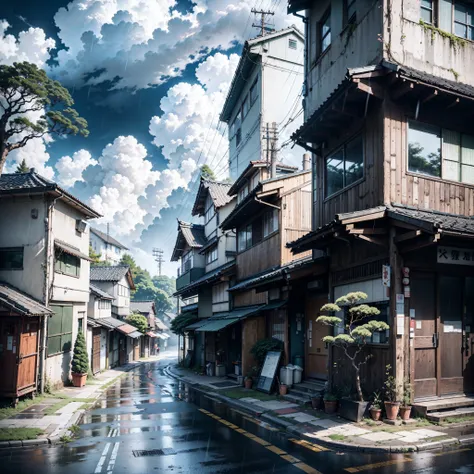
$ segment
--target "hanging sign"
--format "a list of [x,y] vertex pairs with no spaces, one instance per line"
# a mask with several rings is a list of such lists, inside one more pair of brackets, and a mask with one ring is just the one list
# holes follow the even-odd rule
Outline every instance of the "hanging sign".
[[474,251],[469,249],[463,249],[459,248],[442,246],[438,246],[437,251],[437,263],[451,264],[462,265],[474,266]]
[[257,390],[265,392],[270,393],[273,385],[275,376],[278,368],[282,352],[280,351],[269,351],[266,356],[264,364],[261,371],[259,379],[257,385]]
[[388,288],[390,287],[391,279],[390,265],[383,265],[382,268],[382,282],[383,286]]

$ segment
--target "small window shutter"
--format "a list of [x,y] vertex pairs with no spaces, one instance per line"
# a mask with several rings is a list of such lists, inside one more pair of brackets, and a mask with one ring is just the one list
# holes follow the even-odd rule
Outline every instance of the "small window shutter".
[[461,158],[462,164],[461,177],[462,182],[470,184],[474,184],[474,136],[466,135],[462,135],[462,141]]
[[447,180],[460,181],[460,134],[452,131],[443,129],[442,134],[442,178]]
[[[439,3],[439,14],[438,16],[439,20],[438,24],[440,29],[450,33],[452,33],[452,0],[439,0],[438,5]],[[435,17],[437,12],[434,12]],[[436,4],[434,1],[434,7]]]

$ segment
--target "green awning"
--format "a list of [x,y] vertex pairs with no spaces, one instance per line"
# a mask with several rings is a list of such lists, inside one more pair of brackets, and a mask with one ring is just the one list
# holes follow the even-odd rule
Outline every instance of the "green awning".
[[208,320],[208,323],[201,327],[196,329],[196,332],[216,332],[221,330],[228,326],[236,323],[242,319],[240,318],[231,318],[233,319],[227,318],[229,319],[212,320]]
[[226,327],[244,319],[255,314],[259,312],[263,305],[254,306],[239,308],[229,312],[216,313],[214,316],[204,321],[204,324],[199,327],[195,328],[195,331],[200,332],[216,332]]

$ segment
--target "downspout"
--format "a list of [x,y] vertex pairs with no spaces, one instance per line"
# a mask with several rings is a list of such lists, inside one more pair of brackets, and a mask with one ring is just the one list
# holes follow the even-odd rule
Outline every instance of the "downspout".
[[267,202],[263,201],[259,199],[255,196],[254,199],[257,202],[270,207],[274,208],[278,210],[281,210],[281,207],[277,206]]

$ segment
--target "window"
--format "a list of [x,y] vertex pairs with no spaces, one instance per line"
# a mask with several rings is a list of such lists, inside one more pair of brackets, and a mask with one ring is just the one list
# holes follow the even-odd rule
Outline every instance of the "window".
[[130,292],[129,288],[123,285],[119,284],[118,285],[118,294],[119,296],[128,297],[130,296]]
[[238,194],[238,200],[237,198],[238,203],[242,202],[249,193],[249,186],[247,182],[243,187],[239,189]]
[[241,143],[242,137],[241,132],[241,128],[239,128],[236,133],[236,146],[237,146]]
[[248,113],[250,108],[249,101],[249,96],[247,95],[244,99],[242,105],[242,120],[246,117]]
[[55,261],[55,272],[65,274],[70,276],[79,277],[80,275],[80,258],[66,253],[60,250],[56,250]]
[[24,251],[23,247],[18,247],[16,248],[6,248],[0,249],[0,270],[23,270],[23,257]]
[[189,271],[192,267],[192,254],[193,253],[189,252],[184,255],[183,256],[181,262],[181,275]]
[[470,40],[474,40],[474,6],[456,2],[454,5],[454,31],[455,35]]
[[84,326],[84,324],[85,312],[79,312],[78,315],[78,332],[83,332]]
[[252,245],[252,224],[248,224],[248,225],[238,231],[238,249],[239,251],[243,251],[251,247]]
[[448,180],[461,182],[474,185],[474,136],[468,135],[426,124],[410,121],[408,137],[408,167],[409,171],[436,177]]
[[265,237],[271,234],[277,230],[278,230],[278,212],[277,208],[272,210],[268,211],[264,214],[263,225],[263,236]]
[[260,177],[260,173],[259,171],[253,175],[251,179],[251,185],[250,189],[252,190],[255,189],[259,181]]
[[211,202],[207,204],[209,204],[209,206],[205,212],[205,223],[207,223],[211,220],[215,213],[215,209],[214,205],[211,200]]
[[329,47],[331,43],[331,13],[329,9],[324,16],[320,24],[320,54],[323,54]]
[[289,39],[288,44],[289,49],[291,49],[296,50],[297,48],[297,41],[294,39]]
[[60,306],[52,305],[51,308],[54,312],[53,316],[48,319],[47,355],[50,356],[61,353],[69,352],[72,347],[73,308],[72,306]]
[[434,25],[435,23],[435,17],[434,13],[435,11],[434,4],[434,0],[421,0],[420,7],[420,16],[422,21],[428,24]]
[[218,259],[218,250],[217,245],[210,250],[206,252],[206,264],[208,264]]
[[326,197],[330,196],[335,193],[354,183],[363,177],[363,141],[362,136],[358,136],[338,150],[327,157],[325,161],[326,177]]
[[356,0],[346,0],[345,5],[345,22],[346,24],[355,23],[356,19]]
[[258,77],[257,77],[254,82],[250,89],[250,106],[252,106],[254,104],[258,97],[258,87],[257,89],[258,83]]
[[111,308],[111,304],[110,300],[108,300],[100,299],[98,305],[99,303],[99,309],[109,309]]

